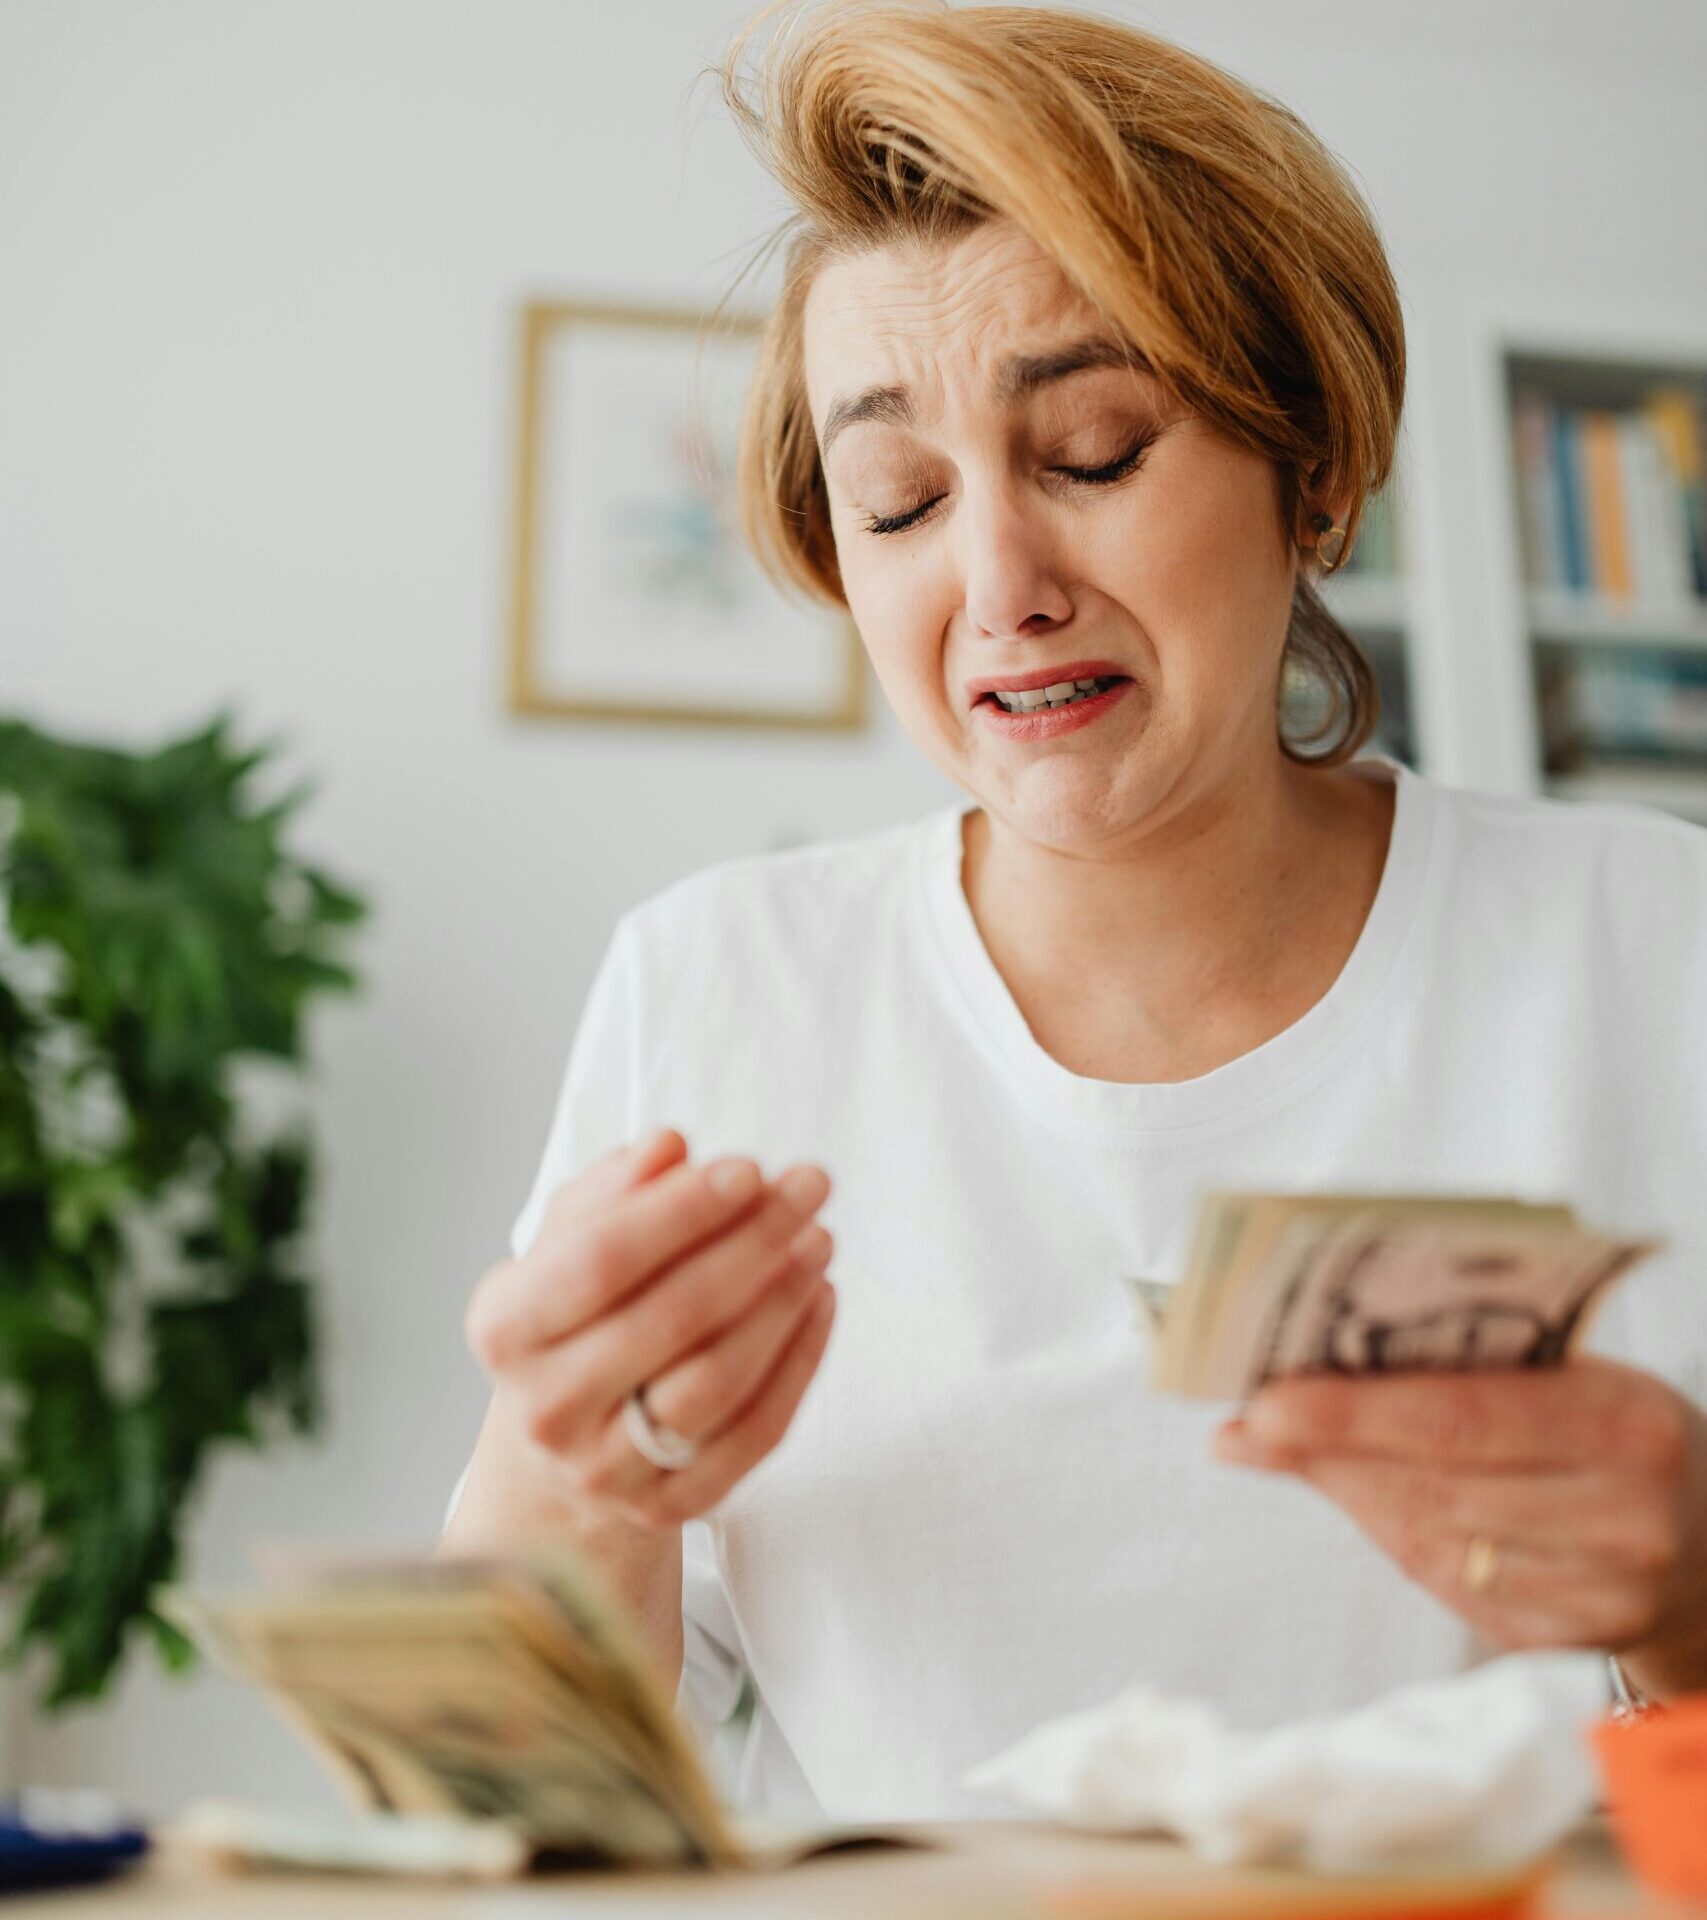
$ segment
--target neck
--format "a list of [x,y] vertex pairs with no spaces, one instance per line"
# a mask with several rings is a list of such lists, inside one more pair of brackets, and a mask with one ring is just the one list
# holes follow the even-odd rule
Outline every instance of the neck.
[[1354,947],[1378,888],[1390,837],[1393,797],[1390,785],[1344,772],[1305,769],[1277,754],[1240,775],[1091,846],[1041,844],[982,808],[965,818],[963,887],[985,945],[1041,1045],[1076,1071],[1111,1079],[1170,1080],[1204,1073],[1283,1029],[1325,993]]

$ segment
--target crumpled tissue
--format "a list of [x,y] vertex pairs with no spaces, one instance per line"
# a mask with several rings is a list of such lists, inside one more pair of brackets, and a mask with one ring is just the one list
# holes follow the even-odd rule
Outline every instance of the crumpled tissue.
[[1581,1819],[1596,1801],[1597,1773],[1583,1729],[1608,1711],[1608,1670],[1597,1654],[1515,1653],[1446,1679],[1408,1685],[1355,1710],[1256,1732],[1229,1729],[1208,1705],[1137,1687],[1102,1707],[1049,1721],[966,1775],[965,1785],[1073,1826],[1105,1832],[1169,1831],[1204,1859],[1221,1864],[1282,1864],[1329,1872],[1392,1867],[1518,1864],[1542,1853]]

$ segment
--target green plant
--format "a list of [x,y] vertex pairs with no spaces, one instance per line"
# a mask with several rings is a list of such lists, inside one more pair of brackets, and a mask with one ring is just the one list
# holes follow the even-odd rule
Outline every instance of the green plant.
[[150,1605],[153,1589],[176,1574],[181,1530],[210,1447],[311,1430],[318,1418],[310,1289],[298,1248],[311,1182],[311,1141],[301,1119],[260,1121],[268,1071],[294,1089],[302,1063],[301,1011],[315,992],[358,985],[337,951],[366,904],[281,846],[284,822],[313,789],[302,783],[265,808],[247,800],[247,781],[274,747],[235,751],[225,711],[204,729],[145,754],[62,741],[17,721],[0,721],[0,1586],[14,1610],[7,1658],[45,1649],[47,1707],[100,1693],[135,1628],[151,1635],[168,1666],[187,1662],[189,1645]]

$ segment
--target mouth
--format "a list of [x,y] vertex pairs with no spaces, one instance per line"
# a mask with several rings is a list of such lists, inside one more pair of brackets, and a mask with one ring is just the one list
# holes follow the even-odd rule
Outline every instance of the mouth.
[[1107,675],[1052,682],[1033,688],[1009,690],[990,690],[981,695],[975,705],[990,707],[1005,715],[1016,717],[1068,708],[1105,695],[1118,685],[1129,682],[1129,675]]
[[979,678],[965,683],[971,707],[983,706],[1011,714],[1058,708],[1104,694],[1110,686],[1132,679],[1113,662],[1105,659],[1085,659],[1042,666],[1025,673]]
[[1037,705],[1027,710],[1009,710],[990,693],[980,698],[974,709],[983,725],[1011,740],[1022,742],[1048,740],[1093,724],[1101,717],[1119,706],[1136,685],[1129,676],[1096,678],[1088,691],[1076,691],[1069,697]]

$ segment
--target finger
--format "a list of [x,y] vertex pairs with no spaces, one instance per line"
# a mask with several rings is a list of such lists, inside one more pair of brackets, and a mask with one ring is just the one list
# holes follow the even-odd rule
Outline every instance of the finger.
[[562,1454],[583,1448],[629,1394],[744,1314],[779,1274],[788,1257],[788,1246],[828,1188],[822,1169],[800,1166],[788,1169],[754,1211],[609,1312],[573,1334],[527,1350],[507,1369],[524,1405],[527,1429],[538,1443]]
[[617,1147],[590,1164],[580,1175],[559,1185],[550,1196],[541,1225],[541,1236],[559,1229],[563,1223],[613,1200],[620,1194],[634,1189],[685,1158],[688,1150],[685,1138],[677,1128],[660,1128]]
[[560,1222],[557,1239],[537,1246],[526,1260],[494,1270],[487,1300],[472,1313],[471,1342],[488,1367],[508,1366],[577,1332],[643,1286],[660,1268],[732,1225],[756,1200],[764,1184],[756,1162],[735,1156],[697,1166],[681,1161],[641,1184],[621,1188],[599,1209]]
[[[1511,1635],[1526,1636],[1525,1644],[1609,1646],[1636,1640],[1653,1624],[1657,1589],[1652,1575],[1628,1559],[1595,1554],[1561,1533],[1553,1545],[1521,1523],[1516,1495],[1507,1503],[1495,1494],[1481,1507],[1458,1491],[1406,1482],[1404,1498],[1393,1487],[1392,1470],[1350,1460],[1320,1460],[1301,1475],[1336,1503],[1406,1574],[1483,1631],[1511,1645]],[[1492,1560],[1477,1586],[1466,1581],[1471,1543],[1479,1538],[1492,1546]]]
[[[1652,1482],[1630,1474],[1602,1469],[1513,1472],[1454,1470],[1356,1456],[1310,1455],[1297,1460],[1287,1469],[1332,1496],[1367,1485],[1367,1499],[1360,1501],[1406,1532],[1480,1534],[1522,1543],[1541,1553],[1581,1555],[1641,1574],[1663,1575],[1675,1564],[1683,1545],[1677,1508]],[[1216,1445],[1218,1456],[1234,1464],[1266,1464],[1262,1459],[1242,1460],[1236,1443]]]
[[679,1524],[710,1509],[777,1445],[789,1427],[827,1347],[835,1312],[835,1290],[829,1280],[820,1278],[816,1295],[771,1373],[751,1402],[705,1447],[691,1465],[677,1472],[660,1474],[634,1504],[635,1515],[654,1525]]
[[798,1237],[822,1236],[802,1254],[796,1254],[749,1311],[720,1336],[648,1380],[645,1405],[666,1427],[699,1440],[719,1430],[738,1409],[746,1405],[769,1375],[816,1294],[818,1280],[832,1253],[831,1236],[816,1224]]
[[1602,1359],[1585,1357],[1545,1370],[1423,1373],[1355,1378],[1304,1377],[1273,1383],[1252,1399],[1240,1423],[1249,1440],[1277,1454],[1356,1454],[1453,1466],[1563,1468],[1592,1465],[1674,1468],[1688,1445],[1683,1404],[1654,1376]]
[[[658,1423],[684,1436],[707,1444],[750,1407],[775,1373],[786,1351],[823,1295],[822,1261],[827,1254],[813,1260],[791,1260],[753,1309],[724,1339],[646,1384],[645,1407]],[[628,1429],[625,1410],[619,1406],[605,1416],[594,1440],[581,1450],[583,1458],[573,1470],[583,1492],[621,1501],[651,1495],[659,1469],[636,1449]],[[689,1368],[745,1345],[736,1363],[745,1380],[745,1391],[707,1395],[713,1411],[702,1417],[671,1382]],[[725,1377],[732,1381],[736,1366]]]
[[678,1130],[666,1127],[644,1136],[592,1163],[581,1175],[558,1186],[551,1195],[539,1230],[539,1245],[549,1253],[576,1235],[588,1219],[604,1215],[625,1196],[688,1160],[687,1143]]
[[650,1285],[588,1327],[577,1344],[589,1373],[603,1382],[613,1404],[719,1334],[746,1313],[787,1262],[789,1245],[827,1195],[829,1182],[820,1168],[806,1165],[789,1168],[775,1183],[757,1208],[713,1241],[675,1262]]
[[575,1218],[655,1176],[684,1157],[688,1149],[684,1136],[675,1128],[662,1128],[610,1150],[572,1179],[562,1183],[551,1193],[533,1245],[522,1258],[502,1259],[476,1284],[465,1315],[465,1333],[469,1346],[488,1368],[507,1363],[515,1351],[508,1324],[535,1287],[532,1269],[540,1249],[554,1246]]

